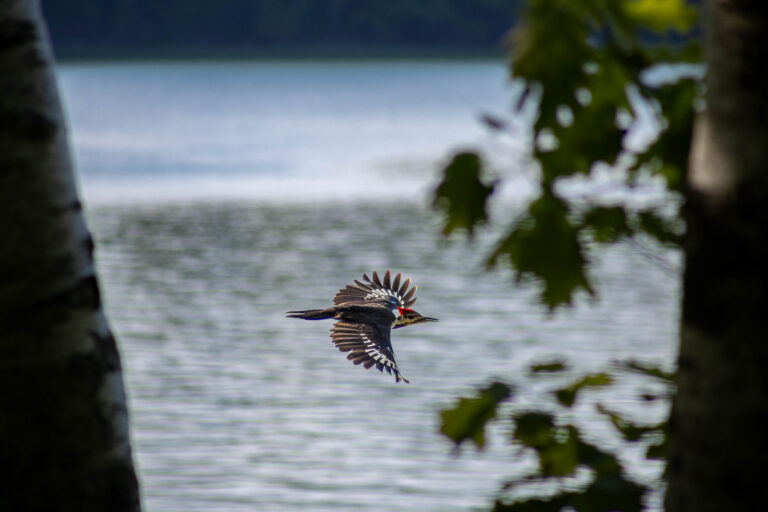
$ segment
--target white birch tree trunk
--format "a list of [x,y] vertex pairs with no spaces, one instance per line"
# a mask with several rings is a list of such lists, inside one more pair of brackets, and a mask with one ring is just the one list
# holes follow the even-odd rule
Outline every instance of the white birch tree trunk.
[[687,233],[684,247],[686,255],[677,392],[670,421],[670,447],[666,507],[668,511],[735,511],[768,509],[765,489],[766,459],[768,452],[768,6],[764,0],[709,0],[704,27],[708,68],[706,82],[706,109],[697,120],[690,159],[686,211]]
[[93,242],[85,224],[75,184],[63,116],[58,97],[50,43],[37,0],[0,0],[0,460],[4,475],[0,482],[0,510],[138,511],[141,506],[129,441],[127,411],[118,349],[103,312],[93,258]]

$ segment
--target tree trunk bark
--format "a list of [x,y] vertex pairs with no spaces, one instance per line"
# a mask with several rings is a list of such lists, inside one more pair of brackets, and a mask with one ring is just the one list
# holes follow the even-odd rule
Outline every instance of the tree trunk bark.
[[765,505],[765,458],[768,451],[768,12],[764,0],[711,0],[704,14],[707,65],[706,108],[697,118],[689,166],[686,212],[687,232],[684,249],[686,257],[677,393],[671,415],[666,507],[668,511],[697,511],[753,510]]
[[58,97],[51,49],[37,0],[0,0],[0,463],[4,467],[0,496],[0,510],[15,511],[49,510],[74,511],[139,511],[140,501],[129,441],[127,408],[117,347],[103,312],[93,259],[93,242],[86,227],[73,176],[64,122]]

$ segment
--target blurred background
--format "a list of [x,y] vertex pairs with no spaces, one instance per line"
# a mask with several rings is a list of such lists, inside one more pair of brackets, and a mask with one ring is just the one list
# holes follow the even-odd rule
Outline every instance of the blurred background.
[[[497,225],[471,243],[440,238],[441,219],[429,208],[441,168],[454,152],[469,146],[481,152],[506,181],[492,207],[508,219],[525,206],[533,187],[526,169],[531,119],[513,115],[511,88],[503,55],[503,36],[515,20],[515,2],[245,1],[42,1],[59,62],[58,72],[83,196],[96,247],[106,306],[122,352],[133,424],[132,437],[147,511],[467,511],[486,507],[505,476],[525,473],[533,461],[503,442],[510,432],[492,430],[489,451],[454,456],[452,444],[438,434],[439,411],[473,388],[494,378],[513,379],[535,362],[566,356],[577,371],[589,371],[621,358],[673,359],[680,295],[677,274],[625,243],[594,253],[597,299],[579,298],[575,306],[551,317],[536,301],[536,290],[514,285],[510,273],[482,271],[493,238],[507,226]],[[351,365],[327,338],[331,323],[286,320],[284,311],[327,306],[337,291],[366,272],[388,269],[410,276],[419,287],[417,311],[442,321],[394,332],[393,343],[407,385],[395,385],[392,377]],[[603,400],[620,410],[633,410],[642,384],[627,375]],[[517,136],[491,134],[478,120],[486,112],[501,113],[516,127]],[[545,391],[533,383],[516,394],[520,406],[542,404]],[[607,426],[592,425],[587,434],[611,444],[613,434]],[[645,466],[638,477],[656,477],[659,468]],[[664,417],[663,405],[648,414]]]

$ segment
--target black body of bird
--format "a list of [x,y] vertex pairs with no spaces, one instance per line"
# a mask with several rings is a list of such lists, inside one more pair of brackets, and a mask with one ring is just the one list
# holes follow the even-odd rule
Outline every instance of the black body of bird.
[[375,270],[370,280],[364,273],[363,282],[357,281],[338,292],[334,299],[335,306],[330,308],[287,312],[288,317],[310,320],[337,319],[331,331],[331,339],[340,351],[351,353],[346,357],[357,365],[362,364],[367,369],[374,366],[381,371],[385,370],[395,376],[395,381],[410,382],[401,375],[396,363],[390,339],[391,329],[428,321],[437,321],[436,318],[424,317],[409,307],[415,302],[416,285],[410,288],[410,277],[401,284],[400,272],[392,279],[388,269],[381,280]]

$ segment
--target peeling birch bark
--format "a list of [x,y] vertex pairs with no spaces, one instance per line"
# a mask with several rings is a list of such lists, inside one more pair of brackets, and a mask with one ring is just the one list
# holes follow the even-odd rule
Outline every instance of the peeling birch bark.
[[127,408],[117,347],[103,311],[93,257],[93,242],[85,223],[72,169],[64,120],[58,97],[51,48],[37,0],[0,0],[0,458],[5,468],[0,495],[0,510],[139,511],[140,502],[129,439]]

